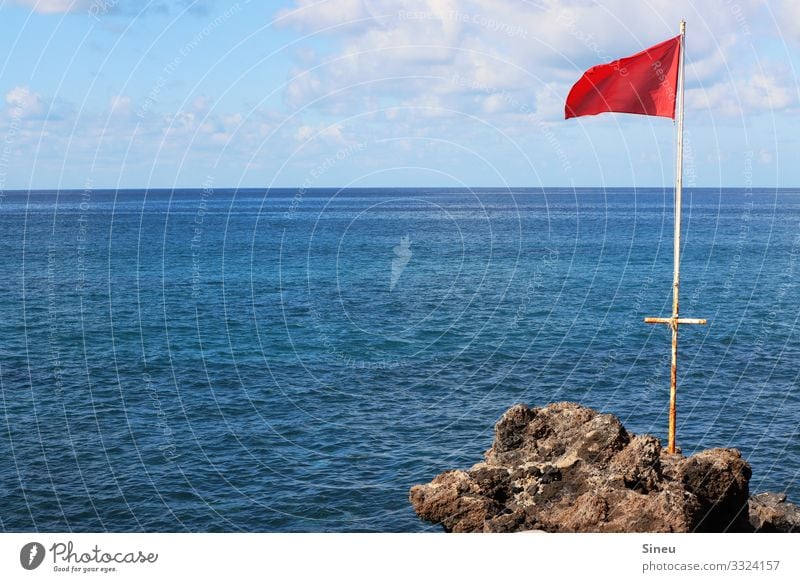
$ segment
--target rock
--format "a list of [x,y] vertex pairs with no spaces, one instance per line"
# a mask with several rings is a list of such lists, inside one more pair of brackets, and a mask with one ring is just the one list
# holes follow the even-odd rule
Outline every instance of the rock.
[[615,455],[610,467],[611,473],[621,476],[626,487],[644,493],[656,490],[661,472],[661,444],[657,438],[647,435],[634,437],[625,448]]
[[496,422],[494,444],[485,454],[485,460],[466,471],[446,471],[430,483],[411,487],[410,500],[419,517],[442,525],[446,532],[504,532],[527,531],[567,532],[661,532],[798,531],[800,509],[776,497],[749,496],[750,467],[736,449],[711,449],[688,457],[666,454],[655,436],[629,434],[617,418],[573,403],[564,402],[533,409],[519,403],[510,409]]
[[742,459],[739,451],[728,449],[712,449],[697,453],[680,464],[678,473],[686,490],[694,494],[700,503],[700,512],[694,530],[700,532],[748,531],[750,528],[748,516],[749,482],[752,472],[748,463]]
[[481,531],[487,515],[498,513],[501,509],[499,503],[484,493],[480,486],[468,473],[461,471],[449,471],[439,475],[430,483],[424,486],[416,486],[411,489],[410,498],[413,505],[420,508],[420,515],[429,521],[442,524],[446,532],[462,532]]
[[800,507],[786,502],[786,494],[762,493],[749,498],[749,522],[754,531],[763,532],[800,533]]

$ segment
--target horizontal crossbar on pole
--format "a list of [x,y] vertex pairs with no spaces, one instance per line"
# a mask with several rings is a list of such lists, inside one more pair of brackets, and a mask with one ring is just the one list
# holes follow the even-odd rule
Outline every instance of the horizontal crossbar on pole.
[[[675,319],[670,317],[671,318],[653,317],[648,317],[644,318],[644,323],[657,323],[672,324]],[[708,321],[705,319],[683,318],[678,318],[677,321],[678,324],[698,324],[705,325]]]

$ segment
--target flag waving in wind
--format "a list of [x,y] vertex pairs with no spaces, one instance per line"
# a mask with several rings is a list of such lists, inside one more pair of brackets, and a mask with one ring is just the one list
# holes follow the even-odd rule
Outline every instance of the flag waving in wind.
[[595,66],[586,71],[572,88],[567,98],[565,109],[565,119],[607,112],[616,112],[675,118],[675,111],[681,44],[680,35],[631,56],[619,59],[610,63]]
[[675,172],[675,187],[673,257],[673,309],[671,317],[645,317],[645,323],[668,324],[672,331],[671,351],[669,420],[667,453],[676,454],[676,413],[678,369],[678,329],[681,324],[706,324],[707,320],[696,318],[681,318],[679,314],[679,290],[680,284],[682,181],[684,102],[684,55],[686,23],[681,20],[679,35],[634,55],[590,68],[583,75],[571,89],[565,105],[565,118],[569,118],[608,112],[616,112],[665,117],[675,119],[677,109],[676,140],[677,150]]

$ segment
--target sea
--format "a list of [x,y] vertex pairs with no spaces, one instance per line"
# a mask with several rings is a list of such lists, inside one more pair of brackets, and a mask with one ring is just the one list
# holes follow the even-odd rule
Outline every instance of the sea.
[[[54,532],[438,532],[440,528],[417,519],[408,501],[409,488],[449,469],[471,467],[491,445],[495,421],[512,405],[574,401],[618,416],[630,432],[667,438],[671,333],[666,325],[645,325],[643,318],[672,315],[673,197],[672,188],[496,188],[224,189],[208,187],[195,189],[137,190],[5,191],[0,198],[0,530]],[[680,331],[677,442],[685,455],[711,447],[736,447],[752,466],[751,492],[775,491],[800,504],[800,190],[685,188],[682,220],[681,316],[708,319],[708,325],[682,325]]]

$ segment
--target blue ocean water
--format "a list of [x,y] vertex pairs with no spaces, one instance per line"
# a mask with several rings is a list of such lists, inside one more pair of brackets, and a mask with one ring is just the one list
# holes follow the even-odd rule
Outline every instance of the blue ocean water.
[[[450,468],[471,466],[491,444],[494,421],[512,404],[572,400],[618,415],[630,431],[666,437],[670,331],[641,320],[671,312],[673,207],[670,189],[496,189],[198,190],[5,192],[0,200],[0,287],[0,529],[7,531],[424,531],[433,527],[418,520],[407,502],[408,488]],[[738,447],[753,466],[752,491],[783,491],[800,503],[800,335],[798,331],[800,227],[800,190],[689,189],[684,194],[682,315],[709,319],[709,325],[681,327],[678,443],[685,453],[716,446]]]

